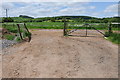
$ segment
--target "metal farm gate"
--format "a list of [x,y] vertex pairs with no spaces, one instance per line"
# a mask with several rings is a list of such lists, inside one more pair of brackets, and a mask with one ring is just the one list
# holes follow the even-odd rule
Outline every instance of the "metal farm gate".
[[97,34],[99,33],[103,35],[104,36],[109,36],[104,33],[107,32],[110,34],[112,31],[111,27],[109,23],[87,23],[73,22],[66,22],[65,20],[64,24],[63,35],[66,36],[76,36],[74,35],[79,36],[92,36],[90,35],[94,33],[94,34],[98,33]]

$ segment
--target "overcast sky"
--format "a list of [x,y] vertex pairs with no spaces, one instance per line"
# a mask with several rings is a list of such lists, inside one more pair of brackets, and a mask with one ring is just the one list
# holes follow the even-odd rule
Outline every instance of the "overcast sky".
[[5,10],[3,9],[9,9],[8,12],[8,16],[12,17],[16,17],[20,15],[26,15],[31,16],[36,18],[37,17],[44,17],[61,16],[71,16],[69,15],[76,16],[85,16],[102,17],[109,17],[118,16],[118,2],[5,2],[3,3],[2,4],[2,15],[0,15],[0,17],[3,16],[5,16]]

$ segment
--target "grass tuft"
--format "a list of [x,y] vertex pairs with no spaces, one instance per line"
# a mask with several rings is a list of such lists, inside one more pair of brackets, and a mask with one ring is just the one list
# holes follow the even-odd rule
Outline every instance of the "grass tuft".
[[15,36],[13,35],[5,35],[4,37],[8,40],[14,40]]
[[120,33],[111,33],[107,39],[114,43],[119,44],[120,44]]

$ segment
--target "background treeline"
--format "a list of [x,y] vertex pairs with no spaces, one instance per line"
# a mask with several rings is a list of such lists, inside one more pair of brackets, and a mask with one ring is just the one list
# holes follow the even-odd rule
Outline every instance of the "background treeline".
[[10,17],[4,18],[6,17],[1,18],[0,22],[2,23],[3,22],[13,22],[17,23],[30,22],[64,22],[65,18],[67,22],[76,22],[87,23],[85,22],[90,23],[101,23],[116,22],[120,22],[120,17],[113,17],[103,18],[99,18],[87,16],[64,16],[50,17],[36,18],[34,18],[29,16],[23,15],[18,16],[20,17]]

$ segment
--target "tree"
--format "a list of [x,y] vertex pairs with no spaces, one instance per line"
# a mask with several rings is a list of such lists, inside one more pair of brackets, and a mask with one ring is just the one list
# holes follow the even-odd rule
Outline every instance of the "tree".
[[51,22],[55,22],[55,19],[53,18],[52,17]]
[[34,19],[34,18],[29,16],[23,15],[18,16],[24,18],[29,18]]

